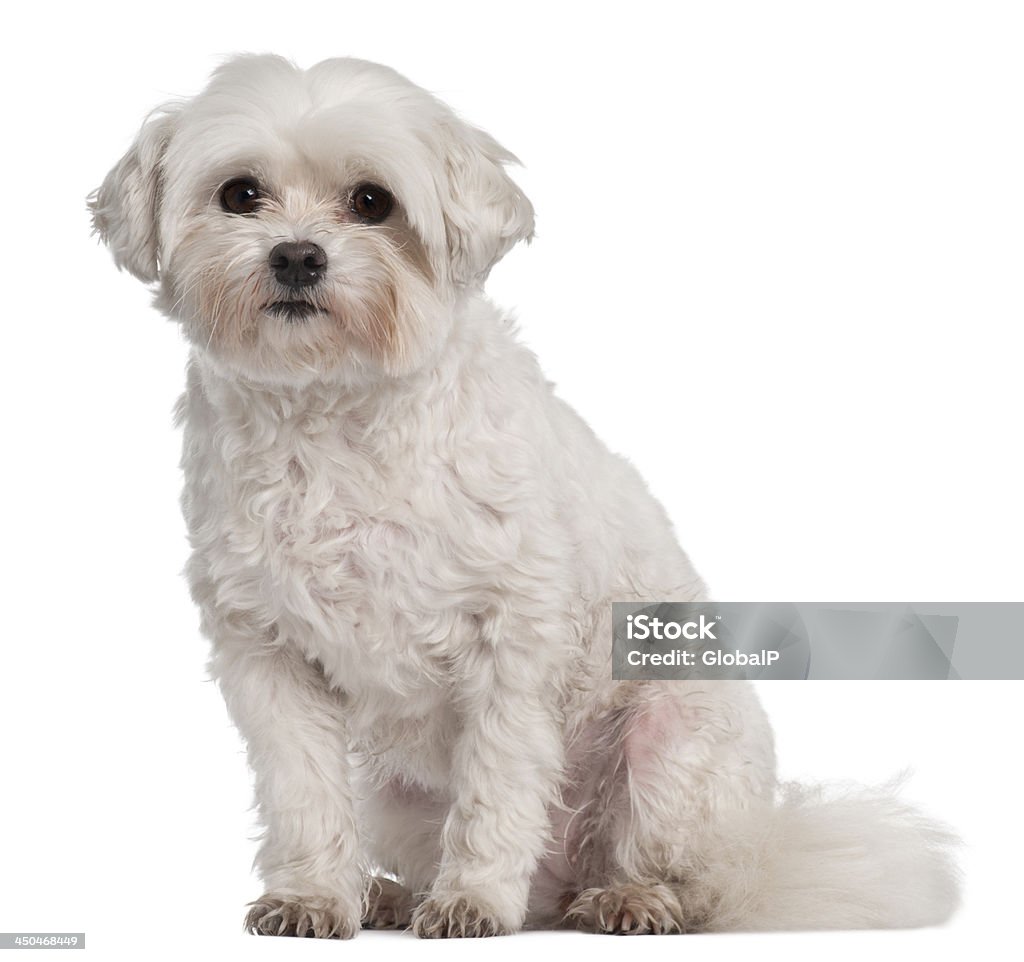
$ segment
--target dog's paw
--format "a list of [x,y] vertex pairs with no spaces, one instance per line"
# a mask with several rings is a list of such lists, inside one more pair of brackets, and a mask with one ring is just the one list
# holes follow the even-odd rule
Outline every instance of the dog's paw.
[[346,939],[354,937],[359,929],[359,918],[337,899],[321,895],[278,895],[267,893],[251,904],[244,923],[246,931],[256,935]]
[[362,923],[363,928],[386,929],[407,929],[411,924],[413,900],[412,893],[402,885],[390,879],[379,877],[375,877],[369,880]]
[[581,929],[605,934],[670,934],[684,931],[682,910],[678,898],[667,885],[625,884],[605,889],[593,888],[581,892],[569,906],[565,914],[566,921]]
[[456,892],[429,896],[417,907],[412,918],[412,931],[420,938],[476,938],[508,934],[513,930],[498,919],[496,913],[472,895]]

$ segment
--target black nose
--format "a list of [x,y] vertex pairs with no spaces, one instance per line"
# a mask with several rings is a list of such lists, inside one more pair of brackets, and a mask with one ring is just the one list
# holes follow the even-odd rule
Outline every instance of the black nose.
[[282,284],[291,288],[298,288],[315,285],[321,281],[327,264],[327,258],[323,249],[315,243],[304,241],[302,242],[283,242],[276,245],[270,252],[269,263],[278,281]]

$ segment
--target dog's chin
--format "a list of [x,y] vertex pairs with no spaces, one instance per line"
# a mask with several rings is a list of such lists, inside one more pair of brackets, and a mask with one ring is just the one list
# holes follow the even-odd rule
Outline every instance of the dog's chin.
[[301,323],[315,316],[325,314],[325,309],[311,302],[301,299],[283,299],[268,303],[263,309],[264,313],[270,316],[279,318],[291,323]]
[[[221,377],[259,388],[274,390],[301,389],[320,382],[334,386],[359,386],[377,380],[386,368],[352,334],[342,312],[342,305],[333,302],[320,304],[299,297],[271,294],[269,299],[253,304],[224,302],[220,316],[210,321],[206,315],[193,315],[185,325],[185,333],[199,356]],[[353,311],[348,320],[359,315]]]

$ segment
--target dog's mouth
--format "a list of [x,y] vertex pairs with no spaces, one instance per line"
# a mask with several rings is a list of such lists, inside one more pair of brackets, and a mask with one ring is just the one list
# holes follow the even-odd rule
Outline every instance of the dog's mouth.
[[323,309],[317,305],[308,301],[300,299],[280,300],[269,303],[264,309],[266,313],[276,317],[280,317],[291,322],[302,321],[316,314],[324,313]]

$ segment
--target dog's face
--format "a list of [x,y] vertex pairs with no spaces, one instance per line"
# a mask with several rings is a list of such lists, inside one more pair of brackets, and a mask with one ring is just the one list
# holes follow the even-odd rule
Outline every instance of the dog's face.
[[189,340],[229,372],[266,383],[292,383],[319,377],[400,376],[425,365],[444,341],[452,305],[465,289],[479,285],[510,246],[532,234],[534,211],[503,169],[514,158],[487,135],[459,120],[447,107],[388,68],[356,60],[327,60],[305,72],[274,56],[246,56],[231,61],[216,72],[205,92],[187,102],[170,105],[155,113],[91,199],[95,227],[120,266],[147,282],[158,282],[158,306],[181,324]]

